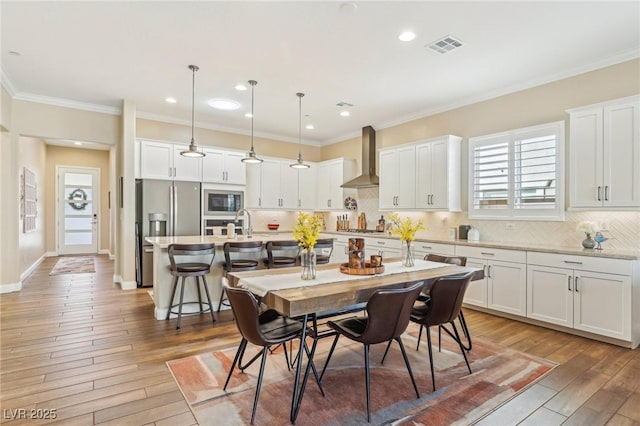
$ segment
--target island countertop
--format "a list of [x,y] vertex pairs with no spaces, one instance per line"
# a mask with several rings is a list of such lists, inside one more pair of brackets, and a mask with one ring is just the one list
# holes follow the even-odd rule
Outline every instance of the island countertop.
[[145,237],[145,240],[149,243],[160,248],[166,249],[171,244],[188,244],[211,243],[221,246],[226,242],[257,241],[265,242],[270,241],[291,240],[293,237],[291,232],[260,232],[252,235],[252,238],[248,238],[242,234],[233,239],[228,238],[224,235],[210,236],[179,236],[157,237]]

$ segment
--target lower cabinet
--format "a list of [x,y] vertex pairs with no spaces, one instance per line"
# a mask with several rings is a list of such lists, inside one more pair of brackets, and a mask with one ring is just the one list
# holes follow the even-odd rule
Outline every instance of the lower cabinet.
[[377,254],[381,252],[383,257],[383,264],[386,259],[402,256],[402,251],[401,246],[402,242],[400,240],[393,238],[377,238],[367,237],[365,240],[365,254],[368,258],[372,255]]
[[455,246],[451,244],[447,244],[426,242],[419,242],[414,242],[415,256],[416,259],[423,259],[429,254],[435,254],[445,256],[451,256],[455,255]]
[[329,235],[325,237],[334,237],[334,246],[331,259],[331,262],[348,263],[348,237],[341,235]]
[[530,252],[527,271],[528,278],[527,297],[527,317],[567,327],[624,340],[631,340],[632,276],[632,267],[630,261],[615,259],[592,258],[583,256],[560,255]]
[[485,279],[472,281],[466,291],[464,302],[470,304],[525,317],[526,311],[527,279],[526,274],[526,252],[522,251],[498,249],[492,249],[480,247],[456,246],[456,255],[467,257],[467,266],[472,267],[483,268]]

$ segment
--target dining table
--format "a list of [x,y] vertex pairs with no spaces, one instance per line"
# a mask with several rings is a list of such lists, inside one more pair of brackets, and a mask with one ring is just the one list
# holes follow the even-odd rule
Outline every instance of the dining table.
[[[312,280],[301,280],[301,267],[295,267],[237,272],[228,272],[226,277],[230,286],[244,288],[255,294],[267,308],[273,309],[285,316],[299,318],[305,325],[312,319],[315,326],[316,315],[320,313],[335,312],[360,304],[366,303],[373,292],[379,289],[405,287],[422,280],[427,287],[439,278],[449,276],[474,272],[473,279],[481,279],[485,276],[481,268],[468,267],[416,259],[414,266],[404,267],[400,258],[385,260],[384,268],[378,268],[379,273],[368,275],[351,270],[352,274],[346,273],[339,263],[332,263],[316,266],[316,278]],[[301,381],[303,358],[303,344],[299,348],[291,406],[290,422],[294,424],[300,407],[316,346],[315,341],[309,354],[304,376]],[[302,328],[301,342],[307,337],[307,327]]]

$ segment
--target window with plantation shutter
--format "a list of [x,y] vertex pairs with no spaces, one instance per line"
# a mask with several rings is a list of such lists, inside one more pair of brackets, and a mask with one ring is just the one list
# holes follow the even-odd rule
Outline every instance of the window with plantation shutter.
[[469,139],[469,218],[540,220],[564,220],[564,187],[563,164],[564,142],[564,121]]

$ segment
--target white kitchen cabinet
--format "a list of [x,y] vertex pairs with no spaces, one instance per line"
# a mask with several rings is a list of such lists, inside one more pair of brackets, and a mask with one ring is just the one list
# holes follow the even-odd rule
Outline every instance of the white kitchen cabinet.
[[402,256],[402,243],[399,239],[366,237],[365,238],[365,253],[367,260],[372,255],[382,252],[383,262],[387,259]]
[[613,101],[570,110],[570,202],[570,208],[640,208],[640,97],[634,96]]
[[415,208],[416,168],[415,149],[414,145],[380,150],[379,156],[380,162],[380,168],[379,205],[380,209],[410,209]]
[[245,203],[248,208],[280,209],[287,210],[298,209],[298,170],[290,167],[291,160],[282,160],[269,158],[265,158],[261,164],[251,165],[247,166],[247,183],[245,197]]
[[318,211],[344,210],[344,200],[348,194],[355,194],[354,190],[342,188],[340,185],[354,177],[354,161],[351,159],[340,158],[318,163],[317,190],[317,200],[316,207]]
[[436,210],[461,211],[461,204],[460,147],[461,137],[449,135],[444,137],[418,144],[415,151],[416,165],[416,184],[415,207],[422,210]]
[[321,233],[321,238],[334,238],[334,246],[330,262],[335,263],[348,263],[348,237],[343,235],[334,235],[334,234],[322,236]]
[[527,317],[534,319],[623,340],[631,340],[632,277],[633,271],[631,261],[581,256],[528,252],[528,260]]
[[429,254],[435,254],[445,256],[455,256],[455,245],[449,244],[426,242],[414,241],[415,259],[423,259]]
[[466,266],[484,269],[485,276],[484,280],[476,280],[471,282],[465,294],[464,302],[470,304],[488,308],[521,316],[526,316],[526,296],[527,292],[526,263],[526,252],[514,250],[494,249],[480,247],[456,246],[456,255],[468,257]]
[[246,165],[241,160],[245,156],[243,152],[221,150],[208,148],[203,150],[206,155],[202,160],[202,182],[219,183],[233,184],[242,185],[246,185]]
[[143,179],[151,179],[175,180],[200,182],[202,177],[202,158],[192,158],[181,156],[180,153],[188,149],[188,145],[175,144],[163,142],[151,141],[144,140],[140,142],[140,174]]
[[298,169],[298,203],[297,208],[301,210],[313,210],[316,208],[317,194],[316,190],[318,169],[317,164],[313,163],[308,163],[311,167],[307,169]]

